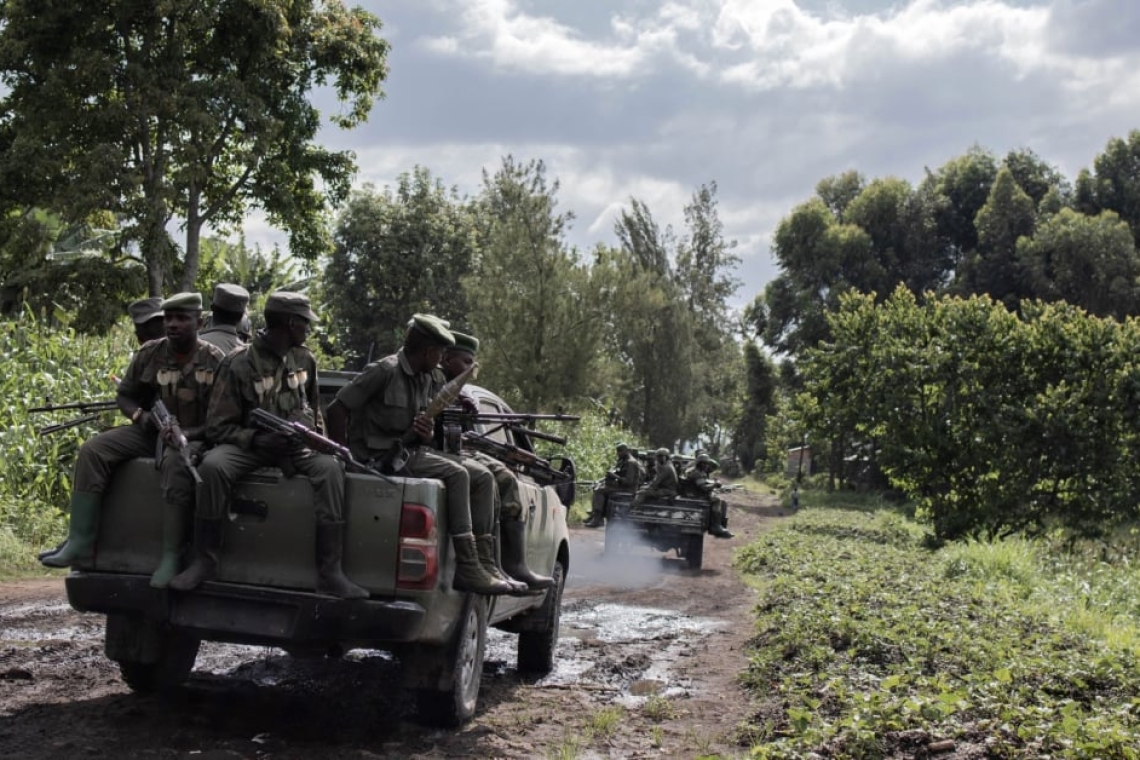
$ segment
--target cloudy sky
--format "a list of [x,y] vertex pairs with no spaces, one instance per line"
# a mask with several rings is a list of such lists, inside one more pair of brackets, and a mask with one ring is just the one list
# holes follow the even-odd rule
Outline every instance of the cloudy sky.
[[507,153],[522,161],[541,158],[561,184],[560,207],[576,214],[568,242],[586,251],[598,242],[614,243],[614,216],[633,196],[647,203],[659,224],[683,228],[682,209],[700,183],[718,183],[721,218],[742,259],[740,303],[748,302],[778,272],[769,248],[773,229],[794,205],[810,197],[819,179],[854,168],[869,178],[892,175],[918,182],[926,167],[933,169],[977,144],[998,154],[1026,146],[1073,179],[1110,140],[1140,127],[1140,4],[1132,0],[697,0],[682,2],[595,0],[356,0],[382,19],[391,50],[389,80],[368,124],[350,132],[325,131],[324,142],[356,151],[363,181],[383,186],[418,164],[468,195],[479,191],[482,170],[494,171]]

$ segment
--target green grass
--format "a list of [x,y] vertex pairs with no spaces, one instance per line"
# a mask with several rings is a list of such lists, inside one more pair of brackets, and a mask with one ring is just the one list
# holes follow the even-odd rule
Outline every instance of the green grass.
[[922,547],[925,530],[896,511],[870,511],[865,503],[846,509],[805,508],[738,554],[738,567],[761,592],[757,613],[757,633],[744,680],[764,707],[744,733],[752,739],[754,757],[790,757],[816,752],[826,757],[870,758],[909,755],[942,738],[986,748],[987,757],[1135,758],[1140,744],[1140,598],[1140,575],[1128,564],[1104,562],[1093,551],[1025,539],[953,545],[935,552]]

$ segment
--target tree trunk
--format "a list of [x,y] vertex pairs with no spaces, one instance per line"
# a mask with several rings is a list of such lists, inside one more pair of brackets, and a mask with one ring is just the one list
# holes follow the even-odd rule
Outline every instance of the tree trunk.
[[188,208],[186,226],[186,239],[185,256],[183,272],[179,285],[179,292],[188,292],[193,290],[198,276],[200,253],[200,242],[201,230],[204,222],[200,213],[200,195],[196,188],[190,187],[188,198]]

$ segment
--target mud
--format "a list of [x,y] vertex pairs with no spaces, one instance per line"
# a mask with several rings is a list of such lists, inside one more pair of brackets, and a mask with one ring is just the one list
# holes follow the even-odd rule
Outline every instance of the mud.
[[751,634],[753,594],[730,569],[732,552],[781,515],[774,502],[739,492],[731,494],[730,526],[738,535],[730,540],[706,539],[703,570],[689,570],[675,557],[643,547],[624,547],[616,557],[603,556],[604,530],[572,529],[571,569],[566,584],[555,671],[540,679],[522,677],[515,668],[515,636],[490,630],[478,714],[459,730],[430,729],[415,722],[409,695],[399,689],[399,663],[387,652],[358,649],[339,659],[297,659],[278,649],[204,643],[188,685],[168,697],[133,695],[120,680],[117,666],[102,656],[103,617],[76,613],[65,602],[62,578],[0,584],[0,756],[37,759],[63,757],[220,758],[534,758],[745,757],[749,748],[739,743],[737,728],[752,709],[736,678],[747,665],[744,647]]

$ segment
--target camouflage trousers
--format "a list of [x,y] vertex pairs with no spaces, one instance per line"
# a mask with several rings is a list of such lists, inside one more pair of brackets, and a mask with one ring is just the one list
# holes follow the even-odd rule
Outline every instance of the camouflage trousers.
[[632,504],[639,505],[650,499],[671,499],[677,497],[677,492],[674,490],[660,489],[646,489],[636,492]]
[[[204,519],[219,519],[228,515],[228,502],[234,486],[243,476],[260,467],[277,465],[276,458],[268,452],[243,449],[231,444],[223,444],[208,451],[198,468],[203,481],[197,497],[197,516]],[[296,472],[307,477],[312,485],[316,520],[320,523],[341,522],[343,518],[344,492],[344,472],[340,463],[335,457],[305,449],[291,454],[291,463]]]
[[[74,470],[73,490],[77,492],[103,494],[116,467],[131,459],[155,456],[158,433],[145,430],[133,424],[109,429],[88,439],[80,448]],[[175,448],[167,446],[158,467],[161,491],[167,503],[193,505],[195,496],[195,487],[192,477]],[[202,445],[195,441],[191,446],[195,453]]]
[[440,479],[446,487],[448,529],[449,535],[460,535],[473,532],[479,535],[492,533],[495,521],[496,484],[493,477],[486,467],[470,458],[459,458],[421,445],[414,451],[406,467],[414,476]]
[[480,463],[490,471],[496,484],[499,500],[499,507],[496,511],[497,516],[505,520],[520,521],[525,519],[517,478],[510,468],[499,460],[482,452],[474,452],[468,456]]

